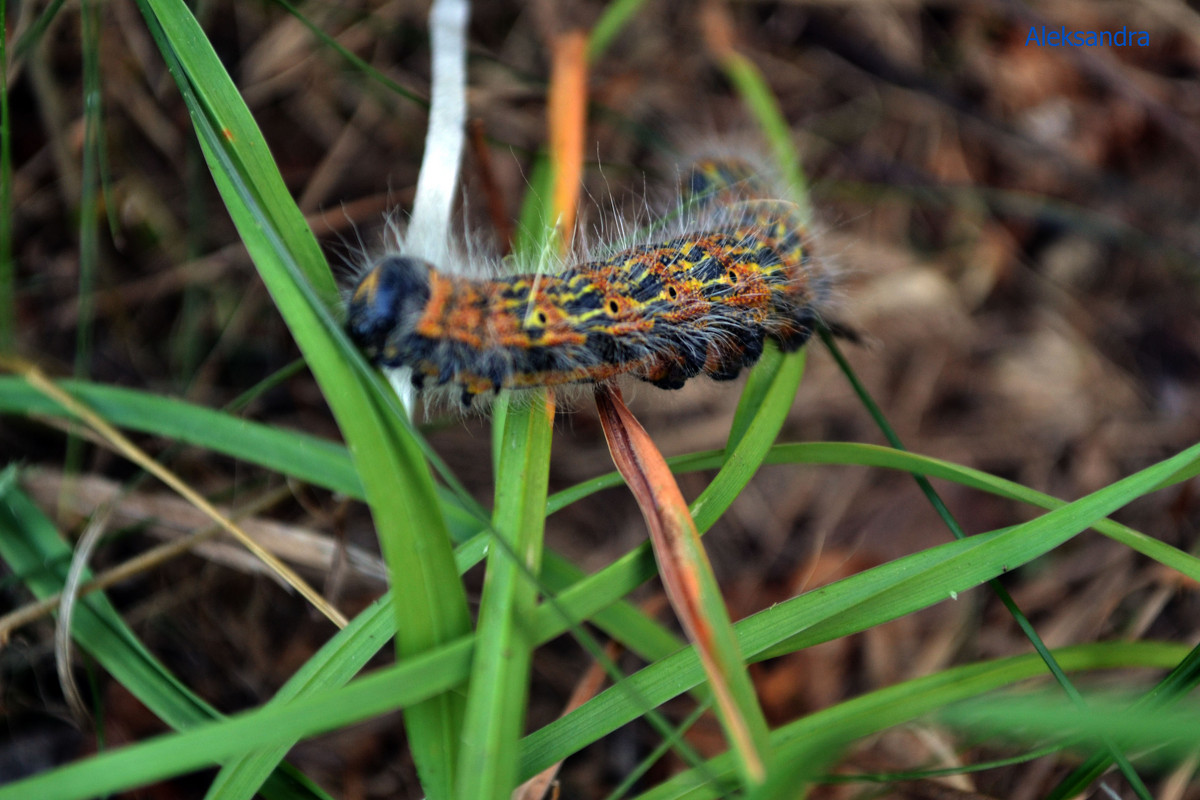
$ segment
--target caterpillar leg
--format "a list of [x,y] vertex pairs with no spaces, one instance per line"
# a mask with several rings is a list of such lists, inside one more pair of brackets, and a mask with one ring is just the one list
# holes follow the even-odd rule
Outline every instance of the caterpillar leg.
[[715,346],[710,348],[704,371],[715,381],[727,381],[736,379],[744,367],[752,367],[760,358],[764,349],[766,334],[761,325],[747,325],[740,331],[736,341],[723,343],[720,347]]
[[689,379],[701,373],[704,363],[684,357],[675,357],[662,360],[642,379],[661,389],[673,390],[682,388]]

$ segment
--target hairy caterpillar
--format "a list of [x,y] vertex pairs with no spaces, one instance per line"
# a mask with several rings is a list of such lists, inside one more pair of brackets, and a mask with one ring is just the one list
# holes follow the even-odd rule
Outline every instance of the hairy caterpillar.
[[350,297],[346,330],[375,366],[411,368],[414,387],[450,384],[460,389],[464,406],[477,395],[501,389],[605,381],[627,373],[665,389],[676,389],[698,374],[727,381],[758,360],[768,338],[788,352],[803,346],[830,291],[828,272],[814,261],[803,240],[804,230],[795,204],[769,196],[750,165],[740,160],[712,159],[696,164],[688,188],[691,222],[685,232],[568,268],[558,274],[523,274],[484,280],[449,274],[419,259],[391,253],[381,259],[359,280]]

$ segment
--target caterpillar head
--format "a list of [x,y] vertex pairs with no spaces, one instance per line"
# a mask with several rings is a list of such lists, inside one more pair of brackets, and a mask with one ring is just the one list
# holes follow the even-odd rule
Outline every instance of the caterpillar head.
[[373,364],[387,364],[398,360],[397,346],[405,333],[404,328],[417,319],[429,298],[431,266],[422,260],[399,255],[388,255],[381,259],[365,273],[354,287],[348,306],[346,329],[349,336]]

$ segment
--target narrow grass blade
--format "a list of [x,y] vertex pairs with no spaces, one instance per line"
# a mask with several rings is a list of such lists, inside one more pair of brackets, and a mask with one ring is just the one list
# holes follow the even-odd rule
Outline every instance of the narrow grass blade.
[[[1200,682],[1200,647],[1196,647],[1157,685],[1131,705],[1131,709],[1139,711],[1164,707],[1192,691]],[[1081,795],[1089,786],[1105,772],[1111,763],[1111,759],[1106,752],[1095,752],[1067,776],[1046,796],[1046,800],[1064,800]]]
[[[760,360],[750,372],[742,392],[731,423],[725,451],[731,454],[738,446],[754,421],[765,413],[776,422],[770,426],[762,425],[766,430],[761,434],[766,438],[770,429],[774,427],[774,432],[769,437],[769,444],[773,444],[791,406],[803,374],[806,358],[807,348],[790,357],[784,355],[773,342],[769,342]],[[779,374],[786,364],[792,368],[785,376]]]
[[12,58],[9,63],[14,63],[25,58],[28,53],[40,40],[47,30],[57,14],[65,4],[65,0],[52,0],[40,11],[38,16],[12,48]]
[[[64,380],[56,385],[116,427],[150,433],[211,450],[360,500],[367,499],[364,488],[346,446],[298,431],[277,428],[187,402],[142,391],[87,382]],[[0,412],[75,419],[65,408],[29,385],[25,378],[0,376]],[[438,489],[438,500],[454,541],[461,542],[478,533],[486,523],[453,492]]]
[[645,0],[613,0],[607,6],[590,33],[587,51],[588,60],[595,63],[599,58],[627,25],[632,18],[645,4]]
[[[977,697],[993,690],[1045,675],[1045,664],[1035,653],[952,668],[868,693],[807,716],[772,731],[771,741],[783,762],[790,761],[811,739],[836,733],[850,740],[861,739],[891,727],[910,722],[961,700]],[[1055,658],[1072,672],[1142,667],[1165,669],[1185,655],[1187,646],[1155,642],[1083,644],[1055,650]],[[710,776],[731,777],[736,769],[731,757],[726,753],[706,762],[707,774],[696,769],[681,773],[640,796],[636,800],[705,800],[722,796]]]
[[[93,289],[100,266],[100,248],[99,233],[101,213],[100,163],[104,120],[100,71],[100,26],[96,4],[90,0],[82,0],[80,8],[81,37],[80,42],[83,59],[84,127],[80,170],[79,233],[78,316],[76,326],[75,377],[86,376],[91,358],[91,344],[94,309]],[[74,448],[78,443],[73,439],[69,447]],[[73,460],[68,453],[68,462]]]
[[[189,10],[178,0],[139,0],[139,5],[188,106],[212,174],[244,243],[323,391],[354,456],[375,519],[397,601],[397,649],[403,658],[460,636],[470,630],[465,594],[456,572],[445,521],[439,513],[432,479],[420,446],[403,420],[398,418],[378,376],[371,371],[340,330],[329,310],[337,301],[336,287],[311,233],[287,191],[251,115]],[[448,693],[405,711],[414,756],[428,793],[448,797],[462,716],[462,699]]]
[[[1061,508],[1067,502],[1008,480],[971,468],[893,448],[855,443],[812,442],[779,444],[772,447],[762,463],[778,465],[788,464],[857,465],[893,469],[938,478],[1045,509]],[[1106,519],[1095,522],[1094,530],[1195,580],[1200,580],[1200,559],[1163,542],[1121,524]],[[584,498],[601,489],[621,485],[620,473],[612,472],[554,494],[549,499],[548,510],[552,513]],[[676,473],[719,468],[726,460],[725,451],[707,451],[670,458],[667,462]],[[1186,476],[1200,464],[1200,458],[1154,488],[1161,489]]]
[[[151,433],[212,450],[362,500],[366,495],[345,446],[296,431],[276,428],[175,399],[124,388],[79,381],[62,381],[57,385],[116,426]],[[597,612],[591,621],[644,657],[651,660],[678,649],[680,640],[630,606],[620,604]],[[23,378],[0,376],[0,412],[72,419],[64,408],[33,388]],[[486,525],[449,492],[439,490],[439,501],[455,542],[464,542]],[[585,577],[581,571],[550,553],[541,578],[550,590],[563,590]],[[709,453],[707,462],[697,462],[697,468],[720,466],[720,455]],[[613,472],[606,485],[620,485],[620,476]],[[590,482],[579,488],[594,491],[598,486]]]
[[[567,621],[573,624],[586,620],[647,661],[654,661],[680,649],[684,644],[678,636],[646,615],[637,607],[624,600],[587,616]],[[538,576],[546,593],[558,592],[574,585],[586,577],[586,573],[561,556],[549,551],[545,555],[542,573]],[[545,632],[538,638],[545,639]],[[557,624],[565,624],[561,619]]]
[[321,44],[333,50],[357,71],[369,77],[395,94],[425,108],[429,108],[429,101],[417,93],[398,83],[344,46],[334,37],[313,23],[305,13],[287,0],[272,0],[285,9],[305,26]]
[[255,541],[236,524],[174,474],[150,457],[94,412],[69,396],[48,379],[36,368],[30,365],[10,364],[0,357],[0,366],[10,366],[21,370],[26,380],[34,387],[66,408],[73,416],[82,420],[117,452],[160,480],[230,533],[233,537],[278,576],[339,627],[344,627],[347,621],[343,615],[331,606],[297,574]]
[[[102,593],[92,593],[78,603],[72,627],[73,638],[107,671],[168,725],[183,730],[219,718],[219,714],[184,685],[143,646]],[[0,556],[14,573],[20,576],[35,597],[45,598],[61,591],[72,551],[50,521],[15,485],[16,470],[11,467],[0,474]],[[282,771],[275,771],[261,788],[264,796],[273,800],[302,797],[324,797],[323,793],[313,787],[303,791],[306,782],[285,765]],[[55,773],[47,773],[46,780],[53,782]],[[44,795],[34,794],[26,796],[57,796],[56,791]]]
[[1194,756],[1200,735],[1200,711],[1194,702],[1178,702],[1171,708],[1131,709],[1126,697],[1089,697],[1087,707],[1081,707],[1058,695],[1035,693],[1022,696],[1011,693],[996,697],[982,697],[955,707],[946,708],[939,716],[949,723],[980,734],[988,733],[1014,741],[1043,740],[1047,738],[1075,745],[1102,746],[1109,739],[1125,750],[1150,751],[1148,757],[1160,765]]
[[554,406],[551,394],[543,391],[526,406],[508,409],[496,482],[495,539],[490,546],[484,590],[481,600],[456,789],[458,797],[507,799],[515,788],[519,743],[524,724],[533,650],[537,643],[530,623],[536,603],[537,585],[533,578],[540,570],[545,501]]
[[732,750],[736,753],[743,783],[748,786],[762,783],[766,776],[768,728],[733,633],[723,599],[688,508],[661,454],[624,404],[617,389],[601,388],[596,391],[597,405],[611,455],[638,502],[649,529],[663,583],[674,610],[696,648],[715,699],[715,707]]
[[[751,660],[777,655],[864,629],[942,601],[1037,558],[1092,525],[1108,513],[1145,494],[1200,455],[1200,444],[1094,493],[1014,528],[955,541],[893,561],[775,606],[735,624],[741,649]],[[598,696],[573,714],[544,727],[527,738],[523,759],[523,774],[533,774],[585,742],[591,742],[642,714],[646,703],[660,704],[695,685],[705,676],[695,651],[690,649],[657,662]]]
[[765,136],[784,179],[792,189],[800,209],[801,220],[805,226],[810,225],[813,217],[804,174],[798,159],[790,128],[773,93],[758,68],[745,56],[736,49],[732,22],[723,6],[714,3],[705,5],[700,14],[705,44],[739,94]]
[[745,800],[795,800],[808,796],[808,790],[821,776],[824,769],[836,759],[849,742],[840,734],[827,731],[822,731],[789,749],[787,760],[781,760],[773,770],[767,781],[747,794]]
[[[988,585],[1034,648],[1045,661],[1048,668],[1067,696],[1080,706],[1085,704],[1081,694],[1054,659],[1052,654],[1033,625],[1016,603],[1006,588],[997,580],[991,580]],[[887,440],[897,449],[906,449],[881,410],[858,379],[842,354],[829,329],[822,325],[818,331],[825,345],[844,373],[864,406],[874,419]],[[914,479],[950,532],[957,539],[965,538],[966,534],[936,491],[924,475],[914,474]],[[1106,743],[1107,750],[1139,798],[1151,800],[1149,791],[1123,753],[1112,743]]]
[[413,658],[342,687],[320,692],[298,701],[246,712],[182,733],[166,735],[86,759],[37,776],[0,787],[0,800],[22,800],[53,797],[57,800],[85,800],[157,781],[223,762],[247,752],[279,745],[382,715],[390,710],[418,705],[447,692],[467,674],[471,651],[471,638],[464,637],[451,644]]
[[[895,469],[942,478],[1005,497],[1048,509],[1061,508],[1066,502],[976,470],[890,448],[850,443],[803,443],[778,445],[771,449],[765,462],[775,464],[854,464]],[[559,607],[576,619],[585,619],[608,607],[654,574],[653,558],[648,545],[642,545],[618,559],[602,570],[560,590],[557,599]],[[1111,520],[1102,519],[1091,525],[1095,530],[1195,579],[1200,580],[1200,560],[1169,545]],[[622,480],[618,473],[611,473],[552,496],[548,507],[551,512],[603,488],[620,485]],[[721,467],[726,459],[722,451],[677,457],[668,461],[676,471]],[[546,613],[544,625],[551,625],[554,617],[550,609],[542,609]]]
[[[740,403],[730,447],[706,466],[720,466],[720,472],[692,504],[691,512],[699,532],[707,531],[739,494],[771,448],[793,399],[804,370],[805,352],[785,356],[772,347],[763,357],[767,363],[756,368]],[[561,588],[555,602],[574,619],[585,619],[599,613],[655,574],[655,567],[651,547],[646,544],[625,555],[599,573],[579,580],[571,586]],[[567,490],[553,496],[547,506],[550,513],[604,486],[618,486],[622,479],[614,474],[589,481],[577,491]],[[548,625],[554,610],[543,607]]]
[[[254,749],[368,717],[387,709],[391,700],[419,702],[425,692],[436,693],[463,680],[469,667],[471,640],[466,639],[337,690],[286,707],[241,715],[229,729],[209,730],[139,745],[64,768],[75,794],[54,792],[56,797],[89,797],[96,792],[130,787],[128,770],[137,765],[155,772],[149,781],[224,759],[241,750]],[[563,720],[577,721],[591,716],[591,732],[581,740],[576,740],[567,726],[551,725],[524,740],[522,774],[532,775],[541,757],[551,757],[550,764],[624,722],[622,707],[629,690],[618,686]],[[782,639],[810,625],[821,613],[820,606],[844,584],[861,584],[883,567],[774,607],[736,625],[746,652],[761,652]],[[686,650],[628,679],[638,686],[637,717],[644,701],[659,703],[703,679],[694,651]],[[1011,535],[1011,531],[961,542],[951,542],[929,551],[951,575],[962,575],[978,584],[989,571],[1003,571],[1010,555],[1026,556],[1029,552],[999,552],[984,560],[982,569],[974,549]],[[922,587],[922,571],[917,565],[930,556],[924,552],[884,566],[894,569],[893,580],[909,581],[909,586]],[[29,796],[23,792],[45,788],[48,777],[0,788],[0,800]],[[1166,656],[1152,663],[1168,668],[1187,655],[1183,646],[1156,645]],[[1176,457],[1148,475],[1133,476],[1156,481],[1182,467],[1182,457]],[[862,593],[841,597],[837,605],[848,609],[862,602]],[[1145,644],[1120,644],[1116,653],[1144,652]],[[881,723],[878,714],[863,713],[863,724]],[[838,713],[846,706],[859,710],[855,700],[830,710]],[[1035,675],[1045,669],[1040,661],[1035,661]],[[1119,660],[1109,666],[1143,662]],[[1069,668],[1079,668],[1065,657],[1063,663]],[[536,755],[548,743],[550,752]],[[946,581],[945,575],[932,575],[934,579]],[[925,604],[940,600],[922,597]],[[117,765],[115,778],[108,768]],[[654,681],[645,680],[652,671]]]
[[[390,592],[382,597],[361,613],[345,628],[330,640],[291,677],[269,702],[267,706],[279,706],[346,684],[376,655],[385,647],[395,632],[395,616]],[[300,737],[234,759],[224,765],[206,794],[206,800],[250,800]],[[481,560],[484,537],[480,536],[456,550],[456,561],[459,572],[464,572]]]
[[[77,641],[90,652],[123,684],[134,690],[146,690],[138,698],[172,727],[184,727],[216,717],[214,710],[194,695],[151,656],[122,622],[118,613],[101,593],[87,596],[78,608],[74,628]],[[0,476],[0,554],[10,569],[21,578],[36,597],[43,598],[61,591],[72,552],[55,527],[16,485],[16,469],[10,466]]]
[[[508,800],[516,787],[519,744],[524,725],[533,651],[537,643],[531,621],[536,605],[541,564],[550,453],[554,414],[554,395],[549,389],[533,393],[528,403],[502,402],[494,433],[496,479],[492,542],[476,631],[476,643],[456,790],[462,800],[487,797]],[[565,243],[572,226],[582,170],[587,75],[581,34],[567,34],[556,41],[548,103],[552,202],[546,215],[523,241],[514,255],[529,264],[558,243]],[[530,220],[542,204],[535,199],[525,211]]]
[[[307,696],[329,687],[342,685],[354,675],[365,661],[381,649],[395,630],[389,595],[355,618],[345,630],[340,632],[296,673],[272,700],[270,704],[285,703]],[[677,638],[634,608],[625,604],[617,604],[596,616],[592,621],[648,660],[664,657],[680,648],[681,644]],[[244,800],[252,795],[295,741],[289,741],[274,748],[245,757],[223,769],[210,791],[208,800]],[[551,555],[541,577],[549,588],[578,578],[580,570]],[[484,544],[491,539],[491,534],[482,534],[457,549],[456,558],[459,571],[463,572],[480,561]],[[541,645],[583,620],[559,620],[557,629],[540,630],[534,644]]]
[[737,498],[758,469],[777,438],[793,402],[805,369],[807,350],[785,355],[772,345],[764,352],[763,363],[755,367],[740,399],[719,472],[692,504],[691,510],[700,531],[707,531]]
[[[66,800],[78,800],[183,773],[245,751],[311,735],[379,714],[398,703],[416,702],[461,680],[469,668],[471,639],[465,638],[449,646],[376,673],[344,687],[275,708],[252,711],[188,733],[159,738],[79,762],[54,773],[0,787],[0,800],[50,796]],[[861,697],[801,720],[771,734],[774,745],[782,748],[816,730],[853,725],[852,738],[861,737],[988,689],[1044,673],[1044,664],[1033,655],[987,664],[961,667]],[[1186,646],[1156,643],[1119,643],[1068,648],[1058,653],[1062,663],[1071,670],[1133,666],[1169,667],[1187,655]],[[729,755],[711,761],[714,771],[734,769]]]
[[[348,452],[343,445],[301,432],[273,427],[184,401],[139,390],[82,381],[64,380],[55,383],[68,395],[93,410],[115,427],[158,435],[172,440],[205,448],[242,461],[255,464],[358,499],[365,499],[365,494]],[[0,375],[0,413],[75,419],[67,409],[30,385],[24,377]]]

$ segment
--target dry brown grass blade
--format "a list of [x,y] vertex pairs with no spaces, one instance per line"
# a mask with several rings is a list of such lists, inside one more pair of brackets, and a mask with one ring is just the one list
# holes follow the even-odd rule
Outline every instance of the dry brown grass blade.
[[0,366],[21,375],[36,389],[57,402],[103,437],[113,449],[157,478],[190,502],[232,535],[282,579],[291,586],[339,628],[345,627],[349,620],[334,608],[301,577],[258,544],[236,524],[176,475],[155,461],[150,456],[89,408],[58,387],[35,366],[19,359],[0,357]]
[[[135,492],[126,494],[121,483],[93,475],[67,477],[59,471],[34,468],[23,471],[21,486],[36,503],[49,507],[59,498],[65,498],[65,511],[73,516],[86,517],[97,507],[115,497],[121,498],[112,523],[118,526],[138,525],[145,535],[173,543],[209,526],[210,520],[205,514],[173,493]],[[270,506],[290,497],[304,506],[305,502],[293,487],[282,486],[266,492],[261,496],[237,507],[217,506],[222,512],[239,523],[244,531],[277,557],[308,576],[327,574],[340,559],[373,589],[386,584],[386,567],[378,556],[363,548],[339,542],[321,531],[338,523],[318,524],[326,512],[317,508],[305,508],[314,519],[303,523],[298,521],[283,522],[257,516]],[[199,544],[194,548],[196,555],[226,567],[250,574],[265,574],[274,579],[275,575],[235,542],[223,539]],[[63,491],[69,482],[70,492]]]
[[[244,246],[239,240],[207,254],[157,271],[150,275],[131,279],[111,288],[97,287],[93,295],[93,307],[98,320],[132,306],[153,304],[163,297],[182,292],[187,285],[217,285],[231,269],[250,262]],[[342,236],[347,232],[371,224],[394,206],[412,202],[412,188],[407,187],[341,203],[336,209],[322,210],[306,215],[305,220],[318,238],[338,236],[349,247],[350,239]],[[80,303],[73,297],[62,302],[47,314],[46,321],[59,328],[67,328],[78,323]]]
[[83,727],[91,717],[81,694],[72,669],[73,651],[72,622],[76,605],[80,597],[82,579],[92,554],[107,530],[111,514],[116,504],[115,500],[98,508],[77,542],[58,602],[58,616],[54,637],[55,662],[60,686],[76,723]]
[[[624,403],[618,388],[601,385],[594,394],[611,457],[635,497],[645,519],[666,593],[688,637],[695,645],[714,695],[716,706],[732,750],[736,752],[744,774],[751,783],[761,783],[766,775],[761,743],[765,744],[766,726],[763,718],[749,719],[736,695],[733,670],[741,666],[740,657],[735,667],[728,655],[729,648],[736,648],[736,642],[720,640],[717,626],[728,627],[727,613],[720,598],[697,529],[672,473],[652,440]],[[706,598],[706,583],[716,596]],[[719,614],[726,614],[726,620],[714,619]]]
[[[577,709],[597,694],[604,683],[606,674],[603,664],[594,661],[577,684],[561,713],[560,718]],[[513,800],[539,800],[545,797],[553,786],[563,762],[559,761],[528,780],[513,793]],[[605,658],[612,663],[618,658],[622,649],[618,642],[609,642],[605,649]]]
[[476,166],[491,225],[495,231],[502,255],[507,255],[511,248],[513,227],[496,177],[482,119],[474,118],[468,121],[467,131],[469,144]]
[[[220,533],[222,526],[214,524],[175,540],[151,548],[101,573],[79,586],[75,596],[80,598],[92,592],[105,589],[137,575],[155,568],[178,556],[191,551]],[[13,631],[53,612],[58,606],[62,596],[61,592],[21,607],[0,617],[0,646],[6,644]],[[291,495],[286,488],[274,490],[238,509],[230,515],[234,520],[258,513]]]

